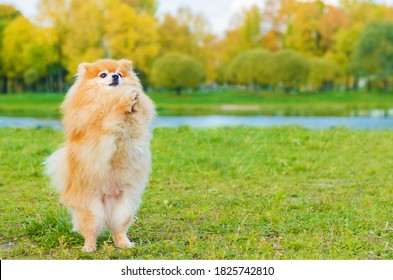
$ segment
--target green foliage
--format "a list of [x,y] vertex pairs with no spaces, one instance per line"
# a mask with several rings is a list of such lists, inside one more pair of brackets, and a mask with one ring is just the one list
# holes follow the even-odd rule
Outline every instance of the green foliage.
[[283,87],[285,91],[292,89],[296,89],[300,87],[306,83],[308,77],[309,71],[309,65],[307,60],[301,53],[291,50],[281,50],[274,54],[272,68],[275,85],[279,87]]
[[320,58],[316,57],[311,59],[309,64],[310,66],[309,78],[309,82],[312,88],[317,89],[325,89],[327,88],[331,90],[333,86],[335,81],[339,78],[340,74],[340,70],[338,66],[335,62],[325,58]]
[[245,85],[252,85],[265,86],[271,83],[272,77],[271,67],[272,63],[272,54],[268,51],[261,49],[253,49],[242,52],[234,58],[228,70],[228,80],[235,83]]
[[172,89],[178,92],[184,89],[197,89],[202,83],[205,76],[203,65],[193,57],[184,54],[176,53],[170,53],[158,58],[154,63],[152,69],[152,77],[151,75],[152,83],[158,88]]
[[120,0],[123,2],[127,4],[136,9],[139,13],[146,12],[152,15],[153,15],[156,13],[157,7],[157,1],[155,0]]
[[353,56],[353,52],[356,45],[359,39],[362,30],[358,27],[351,27],[351,28],[339,30],[335,35],[333,48],[330,54],[332,58],[339,66],[342,72],[346,77],[345,85],[348,86],[348,78],[352,73],[351,64],[351,60]]
[[26,84],[30,86],[34,84],[39,79],[39,75],[36,69],[32,68],[28,68],[23,74],[23,78]]
[[364,30],[356,47],[354,57],[352,63],[359,74],[363,75],[374,76],[377,78],[384,80],[393,75],[393,23],[385,22],[373,22],[368,24]]

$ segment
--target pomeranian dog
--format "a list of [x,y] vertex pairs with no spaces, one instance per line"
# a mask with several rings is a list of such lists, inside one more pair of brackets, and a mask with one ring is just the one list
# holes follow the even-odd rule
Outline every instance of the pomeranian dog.
[[132,70],[132,63],[127,60],[117,60],[104,59],[93,63],[81,63],[78,67],[77,80],[67,93],[61,107],[63,115],[62,121],[66,135],[66,142],[63,147],[56,151],[45,160],[45,172],[50,178],[51,184],[59,190],[61,203],[70,209],[73,219],[74,230],[80,231],[85,240],[82,251],[91,252],[96,251],[96,237],[105,226],[111,230],[115,244],[119,248],[129,248],[135,245],[127,238],[127,232],[141,203],[141,197],[147,183],[151,167],[150,141],[152,136],[149,126],[155,115],[154,105],[148,96],[143,93],[142,87],[137,77]]

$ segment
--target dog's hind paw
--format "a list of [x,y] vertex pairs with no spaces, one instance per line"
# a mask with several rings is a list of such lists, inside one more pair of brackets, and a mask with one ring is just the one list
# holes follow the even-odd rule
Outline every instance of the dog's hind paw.
[[116,247],[121,248],[119,249],[126,248],[133,248],[135,247],[135,243],[128,240],[126,241],[118,242],[116,245]]
[[92,245],[86,244],[82,247],[82,251],[87,253],[91,253],[95,251],[96,251],[96,247]]

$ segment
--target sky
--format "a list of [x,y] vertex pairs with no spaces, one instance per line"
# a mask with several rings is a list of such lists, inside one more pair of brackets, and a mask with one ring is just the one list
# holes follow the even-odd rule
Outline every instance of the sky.
[[[262,7],[265,1],[263,0],[159,0],[158,15],[161,15],[167,12],[174,13],[181,7],[188,7],[195,13],[202,13],[207,19],[211,23],[212,31],[218,34],[223,34],[228,27],[234,15],[243,9],[251,6],[255,4]],[[5,4],[12,4],[22,12],[27,18],[33,18],[37,12],[37,5],[40,0],[0,0],[0,3]],[[393,0],[377,0],[373,2],[393,4]],[[340,1],[338,0],[326,0],[323,2],[335,5]]]

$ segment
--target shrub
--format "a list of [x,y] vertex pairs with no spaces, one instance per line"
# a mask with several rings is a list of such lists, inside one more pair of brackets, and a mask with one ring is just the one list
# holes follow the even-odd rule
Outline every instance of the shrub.
[[202,64],[197,60],[191,56],[179,53],[168,53],[156,59],[156,60],[153,64],[151,77],[151,81],[154,86],[158,88],[172,89],[179,93],[184,89],[195,89],[199,87],[204,80],[205,75],[205,71]]
[[270,84],[272,79],[272,73],[271,69],[272,55],[269,51],[262,49],[252,49],[239,53],[233,60],[229,68],[227,73],[227,77],[230,82],[244,85],[259,86],[266,86]]
[[306,84],[309,72],[309,65],[307,59],[303,55],[298,52],[291,50],[281,50],[274,54],[273,59],[272,65],[273,81],[276,86],[283,87],[286,92],[292,89],[299,89],[301,86]]

